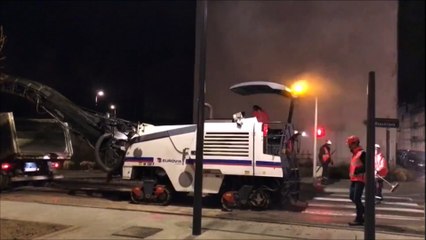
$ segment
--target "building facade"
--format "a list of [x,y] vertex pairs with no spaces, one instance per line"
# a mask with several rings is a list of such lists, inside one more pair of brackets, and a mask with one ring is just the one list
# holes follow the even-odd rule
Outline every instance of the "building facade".
[[424,102],[415,104],[403,104],[399,107],[398,112],[398,116],[400,124],[397,134],[397,150],[406,150],[425,151],[425,107]]
[[[233,113],[244,111],[250,116],[252,105],[259,105],[268,113],[272,121],[286,121],[290,100],[273,96],[260,95],[250,96],[239,96],[230,91],[229,87],[238,83],[250,81],[267,81],[276,82],[290,87],[295,81],[306,80],[311,86],[309,94],[297,100],[293,117],[293,122],[296,129],[308,132],[308,137],[302,138],[301,151],[312,155],[314,143],[314,125],[315,99],[318,98],[318,125],[326,129],[326,136],[318,140],[317,147],[321,146],[328,138],[333,142],[332,149],[336,151],[333,156],[335,163],[347,164],[351,155],[345,141],[349,135],[358,135],[362,146],[366,147],[367,89],[369,71],[375,72],[376,80],[376,118],[397,118],[398,103],[397,88],[397,23],[398,1],[349,1],[302,1],[298,2],[284,1],[210,1],[207,28],[206,72],[205,101],[214,106],[214,118],[231,119]],[[389,161],[395,160],[397,129],[389,129]],[[386,128],[376,128],[376,143],[386,147]],[[198,83],[194,82],[194,90],[198,93]],[[193,96],[196,105],[197,96]]]

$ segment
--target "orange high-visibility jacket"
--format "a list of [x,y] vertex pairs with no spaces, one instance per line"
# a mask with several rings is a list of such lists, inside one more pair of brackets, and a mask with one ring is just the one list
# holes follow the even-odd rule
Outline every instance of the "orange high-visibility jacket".
[[255,118],[256,117],[259,122],[267,123],[271,122],[270,121],[268,114],[264,111],[263,110],[261,111],[253,111],[252,114]]
[[351,159],[349,170],[349,177],[352,182],[357,181],[366,183],[365,182],[365,153],[364,151],[360,146],[353,151],[353,155]]
[[329,149],[326,145],[322,145],[319,154],[319,158],[322,163],[328,163],[331,159],[331,154]]

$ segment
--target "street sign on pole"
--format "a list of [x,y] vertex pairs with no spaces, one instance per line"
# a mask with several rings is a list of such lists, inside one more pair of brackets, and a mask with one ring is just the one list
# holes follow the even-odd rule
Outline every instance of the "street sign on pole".
[[399,126],[399,121],[398,119],[388,118],[375,118],[375,127],[388,128],[398,128]]

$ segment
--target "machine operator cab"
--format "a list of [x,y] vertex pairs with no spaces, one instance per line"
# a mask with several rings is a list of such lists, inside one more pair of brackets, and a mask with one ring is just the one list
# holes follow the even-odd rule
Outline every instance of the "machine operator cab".
[[[273,122],[263,123],[262,130],[264,139],[263,143],[263,152],[266,154],[281,155],[282,149],[288,151],[293,152],[294,141],[297,141],[298,134],[294,131],[292,123],[292,118],[294,106],[294,101],[295,97],[292,93],[291,89],[283,85],[274,82],[258,81],[251,82],[245,82],[234,85],[230,87],[230,90],[236,93],[244,96],[258,94],[275,94],[290,99],[290,105],[287,123],[277,122]],[[242,124],[243,114],[239,113],[233,114],[233,121],[238,124]]]
[[[299,143],[298,138],[300,135],[293,127],[292,121],[294,106],[294,102],[297,96],[292,93],[291,89],[283,85],[274,82],[256,81],[254,82],[245,82],[234,85],[230,87],[230,90],[236,93],[244,96],[258,94],[275,94],[290,99],[288,118],[286,123],[277,123],[281,126],[277,128],[276,122],[263,123],[261,128],[263,133],[263,154],[267,154],[277,156],[280,158],[282,173],[282,182],[283,184],[280,189],[281,202],[284,206],[288,202],[293,206],[305,208],[306,204],[299,201],[300,179],[295,147]],[[234,118],[236,122],[241,121],[242,116],[238,113]]]

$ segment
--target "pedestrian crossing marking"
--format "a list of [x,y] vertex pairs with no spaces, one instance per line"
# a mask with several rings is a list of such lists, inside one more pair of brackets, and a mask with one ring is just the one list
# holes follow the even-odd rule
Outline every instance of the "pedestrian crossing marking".
[[[385,200],[386,199],[403,200],[412,202],[414,201],[413,199],[409,197],[405,197],[391,196],[384,196]],[[343,197],[347,197],[349,196],[349,192],[348,194],[333,194],[330,196]],[[365,196],[361,197],[364,198],[365,198]]]
[[[425,212],[424,205],[420,205],[410,197],[400,196],[389,196],[385,195],[384,198],[388,201],[383,201],[378,205],[375,206],[375,218],[380,219],[405,221],[424,221],[425,217]],[[321,195],[312,199],[308,204],[308,207],[301,213],[308,214],[330,216],[340,216],[351,217],[356,216],[355,211],[355,206],[349,198],[349,194],[339,193],[334,193],[327,195]],[[365,196],[363,196],[362,202],[365,203]]]
[[[321,210],[312,210],[306,209],[308,210],[304,210],[302,213],[314,214],[318,215],[337,216],[354,216],[357,214],[353,213],[349,213],[346,211],[329,211],[325,212]],[[396,215],[392,215],[376,214],[376,218],[384,219],[397,220],[419,221],[423,221],[425,219],[422,217],[400,216]]]
[[[351,200],[349,199],[339,198],[321,197],[316,197],[312,199],[317,200],[330,201],[339,202],[351,202]],[[380,204],[393,205],[407,206],[414,207],[420,207],[417,203],[413,203],[397,202],[383,202]],[[363,202],[365,202],[364,200]]]
[[[424,213],[424,210],[418,209],[401,208],[383,207],[378,207],[376,206],[375,208],[376,210],[389,211],[409,212],[416,213]],[[313,203],[309,203],[309,206],[314,207],[336,207],[336,205],[335,204],[331,204]],[[355,209],[355,206],[353,205],[341,205],[337,207],[340,208],[344,208]]]

